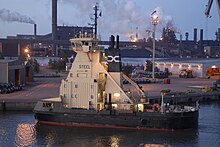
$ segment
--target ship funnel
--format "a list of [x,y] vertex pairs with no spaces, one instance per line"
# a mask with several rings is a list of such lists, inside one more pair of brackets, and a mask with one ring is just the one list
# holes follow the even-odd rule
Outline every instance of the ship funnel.
[[119,49],[119,35],[117,35],[116,42],[116,49]]
[[121,59],[120,55],[119,42],[119,36],[117,36],[116,41],[117,39],[116,45],[116,49],[115,46],[115,38],[112,34],[110,41],[110,45],[107,52],[108,60],[107,59],[108,63],[108,72],[121,72]]
[[110,48],[114,48],[115,44],[115,37],[112,35],[111,34],[110,41]]

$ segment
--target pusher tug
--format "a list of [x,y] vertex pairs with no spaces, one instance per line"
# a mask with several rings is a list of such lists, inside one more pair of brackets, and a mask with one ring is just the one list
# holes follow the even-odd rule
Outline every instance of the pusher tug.
[[[66,79],[61,81],[60,92],[60,96],[56,98],[44,99],[38,101],[34,109],[35,117],[40,124],[83,127],[111,128],[132,129],[155,130],[165,130],[188,129],[197,128],[199,111],[198,106],[194,107],[190,106],[164,105],[163,100],[161,105],[157,104],[150,104],[145,101],[144,93],[138,86],[138,85],[126,76],[121,73],[121,62],[119,46],[119,38],[117,35],[116,45],[114,36],[111,36],[110,46],[106,54],[104,49],[99,47],[97,39],[85,35],[78,38],[70,39],[72,48],[77,54]],[[132,101],[127,94],[122,88],[122,76],[138,89],[138,88],[141,96],[139,101]]]

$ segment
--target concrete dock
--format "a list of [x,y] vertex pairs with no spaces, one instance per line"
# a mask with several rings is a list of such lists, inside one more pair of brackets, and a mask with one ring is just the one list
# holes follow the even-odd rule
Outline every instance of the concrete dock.
[[[38,100],[46,98],[56,97],[59,96],[59,88],[61,80],[66,78],[66,74],[63,74],[59,77],[53,77],[35,78],[35,82],[29,84],[24,87],[22,91],[17,91],[12,93],[6,94],[0,94],[0,110],[33,110],[34,106]],[[171,84],[165,84],[162,82],[153,83],[149,84],[141,84],[142,88],[147,94],[148,98],[152,101],[159,101],[161,97],[161,90],[166,89],[170,89],[172,93],[165,95],[165,99],[167,99],[167,101],[174,100],[174,99],[180,102],[186,102],[193,101],[197,99],[201,101],[214,100],[220,100],[220,91],[210,92],[198,92],[200,93],[191,92],[190,95],[183,95],[189,90],[188,86],[206,86],[211,87],[216,80],[217,79],[188,78],[190,79],[184,78],[180,78],[174,76],[170,77]],[[132,93],[137,94],[136,90],[131,84],[127,84],[123,86],[125,90],[129,89]]]
[[33,110],[34,107],[37,101],[41,99],[55,97],[59,96],[59,88],[61,80],[66,77],[60,76],[62,77],[50,78],[35,78],[35,82],[29,84],[23,87],[22,91],[16,91],[12,93],[4,94],[0,94],[0,110],[6,109],[7,110]]

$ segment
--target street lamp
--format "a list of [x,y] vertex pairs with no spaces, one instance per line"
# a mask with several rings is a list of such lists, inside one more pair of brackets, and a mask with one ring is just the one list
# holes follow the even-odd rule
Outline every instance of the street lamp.
[[153,60],[152,73],[152,77],[154,81],[155,78],[155,36],[156,26],[158,23],[158,16],[154,14],[152,16],[152,23],[154,27],[153,34]]
[[25,48],[24,51],[27,55],[29,53],[29,49],[27,48]]
[[27,46],[24,50],[25,55],[29,58],[30,58],[30,50]]

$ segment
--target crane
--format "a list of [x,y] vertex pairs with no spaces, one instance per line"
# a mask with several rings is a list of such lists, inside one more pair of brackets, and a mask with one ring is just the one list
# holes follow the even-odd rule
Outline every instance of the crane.
[[135,87],[138,92],[138,93],[140,97],[140,101],[144,102],[146,97],[145,93],[139,85],[135,82],[129,78],[129,77],[122,73],[122,77]]
[[[210,12],[213,2],[213,0],[209,0],[207,6],[206,7],[205,14],[207,18],[210,17]],[[220,0],[216,0],[217,9],[219,14],[219,19],[220,17]]]

